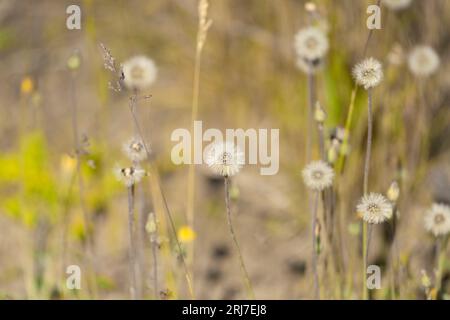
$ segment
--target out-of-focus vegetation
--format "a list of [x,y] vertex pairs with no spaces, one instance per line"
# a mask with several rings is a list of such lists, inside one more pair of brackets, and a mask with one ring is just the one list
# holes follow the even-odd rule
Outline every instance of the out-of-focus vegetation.
[[[82,30],[70,30],[65,27],[67,1],[4,0],[0,5],[0,54],[2,65],[0,99],[0,298],[128,298],[127,231],[127,191],[112,174],[115,164],[127,163],[121,146],[133,133],[133,123],[128,108],[130,91],[115,92],[108,89],[109,74],[104,69],[99,43],[105,43],[119,63],[138,53],[152,57],[158,68],[158,79],[148,92],[152,97],[139,103],[139,116],[146,138],[150,141],[155,172],[144,178],[135,193],[138,227],[143,233],[143,271],[140,283],[144,298],[188,298],[188,292],[179,255],[185,255],[189,243],[195,242],[194,258],[189,262],[197,298],[246,298],[226,223],[221,180],[211,176],[205,167],[198,167],[194,231],[187,226],[186,213],[187,166],[175,166],[170,160],[172,130],[190,127],[193,74],[197,25],[197,1],[169,0],[77,1],[82,9]],[[301,0],[211,0],[209,14],[212,21],[202,55],[198,117],[206,128],[280,128],[280,172],[274,176],[260,176],[256,166],[246,166],[233,181],[231,192],[236,228],[257,298],[284,299],[311,298],[310,241],[308,195],[300,173],[305,164],[307,113],[307,77],[296,68],[293,40],[298,29],[311,23]],[[392,288],[387,229],[375,228],[368,262],[382,266],[382,290],[371,291],[372,298],[422,299],[433,295],[423,287],[422,269],[433,279],[437,252],[435,239],[424,231],[423,215],[432,202],[450,203],[450,119],[449,98],[450,2],[445,0],[413,1],[409,8],[393,12],[382,6],[382,29],[373,31],[366,53],[382,61],[386,78],[374,92],[374,137],[370,189],[384,194],[393,180],[400,182],[399,217],[397,233],[399,288]],[[337,223],[341,234],[339,246],[341,269],[335,273],[327,260],[321,260],[321,296],[333,299],[360,298],[360,222],[354,208],[361,194],[366,132],[366,93],[360,89],[356,96],[345,161],[336,177]],[[366,8],[374,0],[315,1],[330,38],[330,52],[316,79],[317,99],[327,111],[325,130],[328,137],[336,128],[345,126],[354,83],[351,76],[351,67],[362,58],[368,34]],[[442,60],[438,72],[421,84],[408,71],[405,58],[414,45],[423,43],[433,46]],[[155,212],[158,224],[159,297],[153,294],[151,244],[143,229],[149,212]],[[75,91],[79,132],[82,189],[78,181],[76,149],[72,129],[71,89]],[[82,290],[66,289],[66,266],[75,264],[82,268]],[[160,180],[184,252],[176,246],[158,185]],[[450,261],[447,250],[444,267],[442,299],[450,294]],[[82,65],[74,72],[67,69],[67,59],[78,49]],[[427,141],[417,160],[412,145],[423,137]],[[318,147],[313,148],[313,157],[319,157]],[[92,224],[86,225],[84,212]],[[392,62],[396,52],[399,63]]]

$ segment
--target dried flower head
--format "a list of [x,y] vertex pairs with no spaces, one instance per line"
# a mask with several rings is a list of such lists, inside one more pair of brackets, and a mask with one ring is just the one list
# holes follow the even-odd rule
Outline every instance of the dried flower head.
[[123,66],[124,82],[127,88],[134,90],[143,90],[147,88],[154,82],[156,78],[157,70],[153,60],[144,56],[135,56],[124,62]]
[[134,162],[140,162],[146,159],[147,155],[147,154],[144,143],[141,139],[134,137],[133,137],[123,145],[123,150],[127,157]]
[[377,224],[382,223],[392,217],[393,211],[392,205],[383,195],[376,193],[370,193],[370,194],[363,196],[360,200],[357,206],[357,211],[362,217],[365,222],[373,224]]
[[430,232],[435,236],[447,235],[450,231],[450,206],[442,204],[435,203],[427,212],[425,216],[425,229]]
[[144,170],[139,167],[135,167],[131,166],[133,167],[116,167],[114,171],[117,179],[121,182],[125,184],[125,186],[130,187],[135,184],[139,182],[146,174],[145,170]]
[[328,51],[329,47],[329,43],[326,34],[320,29],[316,27],[311,26],[299,30],[295,36],[295,46],[296,52],[299,58],[304,59],[303,63],[305,62],[311,65],[316,65],[319,61],[323,59]]
[[438,69],[440,62],[439,57],[432,47],[421,45],[414,48],[409,55],[408,60],[408,65],[410,70],[415,76],[420,77],[425,77],[430,75],[434,73]]
[[244,155],[237,146],[236,146],[231,142],[219,143],[214,143],[208,151],[206,160],[206,164],[216,173],[225,177],[232,176],[239,172],[239,171],[245,163],[245,159]]
[[357,84],[363,86],[366,90],[374,87],[378,85],[382,81],[383,77],[383,72],[381,63],[377,60],[371,57],[370,57],[357,64],[353,69],[353,75]]
[[314,161],[310,163],[303,169],[302,174],[304,182],[308,188],[317,191],[321,191],[331,186],[333,182],[334,176],[334,171],[331,166],[322,160],[317,160],[319,161]]
[[383,4],[387,7],[392,10],[399,10],[407,8],[410,4],[411,4],[412,0],[383,0]]

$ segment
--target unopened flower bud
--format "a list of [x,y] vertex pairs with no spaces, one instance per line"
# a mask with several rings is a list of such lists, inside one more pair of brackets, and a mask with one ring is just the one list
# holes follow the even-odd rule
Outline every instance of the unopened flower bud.
[[316,102],[315,107],[314,113],[314,117],[315,121],[320,122],[318,123],[323,123],[326,119],[327,116],[325,110],[324,110],[319,102]]
[[398,185],[397,181],[393,181],[390,186],[387,192],[387,197],[390,201],[395,202],[397,201],[400,193],[399,185]]

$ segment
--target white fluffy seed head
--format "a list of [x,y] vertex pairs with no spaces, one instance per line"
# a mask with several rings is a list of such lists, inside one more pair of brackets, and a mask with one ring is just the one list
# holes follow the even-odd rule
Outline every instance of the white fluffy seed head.
[[124,83],[128,89],[135,90],[145,90],[155,81],[157,73],[157,69],[155,64],[152,59],[142,55],[133,57],[123,63]]
[[392,10],[401,10],[406,8],[411,4],[412,0],[383,0],[383,4],[387,7]]
[[314,62],[317,60],[322,60],[328,52],[329,47],[329,43],[326,34],[320,29],[316,27],[311,26],[299,30],[295,36],[295,48],[297,56],[305,59],[309,62]]
[[429,46],[423,45],[419,45],[414,48],[411,52],[408,57],[408,66],[410,70],[415,76],[420,77],[425,77],[435,73],[439,66],[440,62],[439,57],[433,48]]
[[309,188],[315,191],[321,191],[327,188],[332,186],[334,177],[334,171],[329,164],[322,160],[317,160],[319,161],[314,161],[310,163],[303,169],[302,174],[305,185]]
[[121,182],[127,187],[130,187],[135,184],[139,182],[146,174],[145,170],[144,170],[139,167],[119,167],[117,165],[114,171],[117,179]]
[[238,173],[239,171],[245,163],[245,159],[244,155],[236,145],[232,142],[219,143],[215,143],[211,146],[207,152],[206,163],[216,174],[226,177],[232,176]]
[[353,75],[355,80],[358,85],[363,86],[366,90],[372,88],[376,86],[381,82],[383,78],[383,74],[382,65],[379,61],[371,57],[366,59],[365,59],[359,63],[354,66],[353,71]]
[[141,139],[134,137],[133,137],[123,145],[123,151],[130,160],[134,162],[140,162],[146,159],[147,158],[147,154],[145,148],[145,147]]
[[393,213],[393,208],[391,202],[382,195],[377,193],[371,193],[362,197],[357,205],[357,211],[362,217],[365,222],[373,224],[377,224],[382,223],[391,218]]
[[431,208],[427,211],[424,219],[425,229],[430,232],[436,237],[445,235],[450,233],[450,206],[441,204],[434,203]]

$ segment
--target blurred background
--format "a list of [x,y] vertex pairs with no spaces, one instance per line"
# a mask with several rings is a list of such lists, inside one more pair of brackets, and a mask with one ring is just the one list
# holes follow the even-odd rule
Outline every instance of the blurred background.
[[[227,228],[222,180],[212,175],[206,166],[196,167],[195,227],[188,227],[186,216],[188,166],[175,166],[170,159],[172,130],[190,127],[198,15],[198,1],[173,0],[65,1],[0,0],[0,55],[2,63],[0,98],[0,295],[3,299],[128,299],[127,189],[114,179],[113,166],[128,164],[121,145],[133,135],[133,123],[128,107],[129,91],[114,92],[107,87],[112,75],[105,68],[99,43],[104,43],[119,64],[135,55],[145,55],[153,59],[159,71],[154,85],[144,93],[153,97],[139,102],[138,110],[145,137],[151,144],[153,161],[182,246],[182,253],[175,244],[155,175],[144,178],[136,188],[136,215],[142,235],[140,289],[143,298],[189,298],[180,255],[184,255],[193,278],[197,299],[247,298],[237,259]],[[212,20],[202,53],[198,117],[206,128],[280,128],[280,171],[274,176],[260,176],[258,166],[245,166],[232,181],[231,196],[235,227],[257,299],[310,299],[312,290],[309,198],[300,173],[305,163],[308,95],[307,78],[296,66],[294,33],[311,23],[311,16],[305,9],[305,0],[211,0],[208,15]],[[366,53],[382,61],[386,78],[374,91],[374,138],[370,189],[385,194],[394,179],[400,184],[399,215],[397,232],[399,288],[392,288],[389,281],[389,237],[381,226],[374,229],[368,262],[382,266],[382,289],[371,292],[374,299],[392,298],[393,289],[398,299],[425,299],[421,269],[432,277],[437,243],[423,228],[423,213],[434,201],[450,203],[450,113],[449,104],[450,2],[445,0],[413,0],[408,8],[394,11],[382,5],[382,29],[373,31]],[[348,146],[336,176],[336,224],[340,237],[338,244],[324,249],[320,256],[322,296],[333,299],[357,299],[360,295],[360,229],[355,207],[362,191],[362,175],[367,125],[365,92],[357,90]],[[354,85],[350,68],[362,59],[368,35],[366,8],[377,1],[317,0],[315,21],[327,32],[331,46],[323,67],[316,75],[316,96],[328,114],[324,129],[328,138],[345,126]],[[442,60],[438,71],[420,84],[408,70],[405,56],[417,44],[431,45]],[[158,297],[153,294],[151,243],[143,228],[149,212],[154,212],[158,221]],[[77,107],[78,137],[83,148],[80,160],[83,188],[80,194],[72,122],[72,94]],[[66,7],[72,4],[81,6],[82,30],[66,29]],[[66,289],[67,265],[80,265],[82,272],[82,290]],[[419,134],[428,142],[425,151],[416,160],[413,148],[419,122],[425,124]],[[66,63],[76,49],[82,60],[78,70],[69,70]],[[327,255],[330,250],[337,250],[339,268],[331,272]],[[450,286],[450,258],[446,263],[443,286]],[[85,212],[92,224],[85,228]],[[314,143],[313,158],[320,156]],[[188,252],[193,244],[195,248],[193,258]]]

